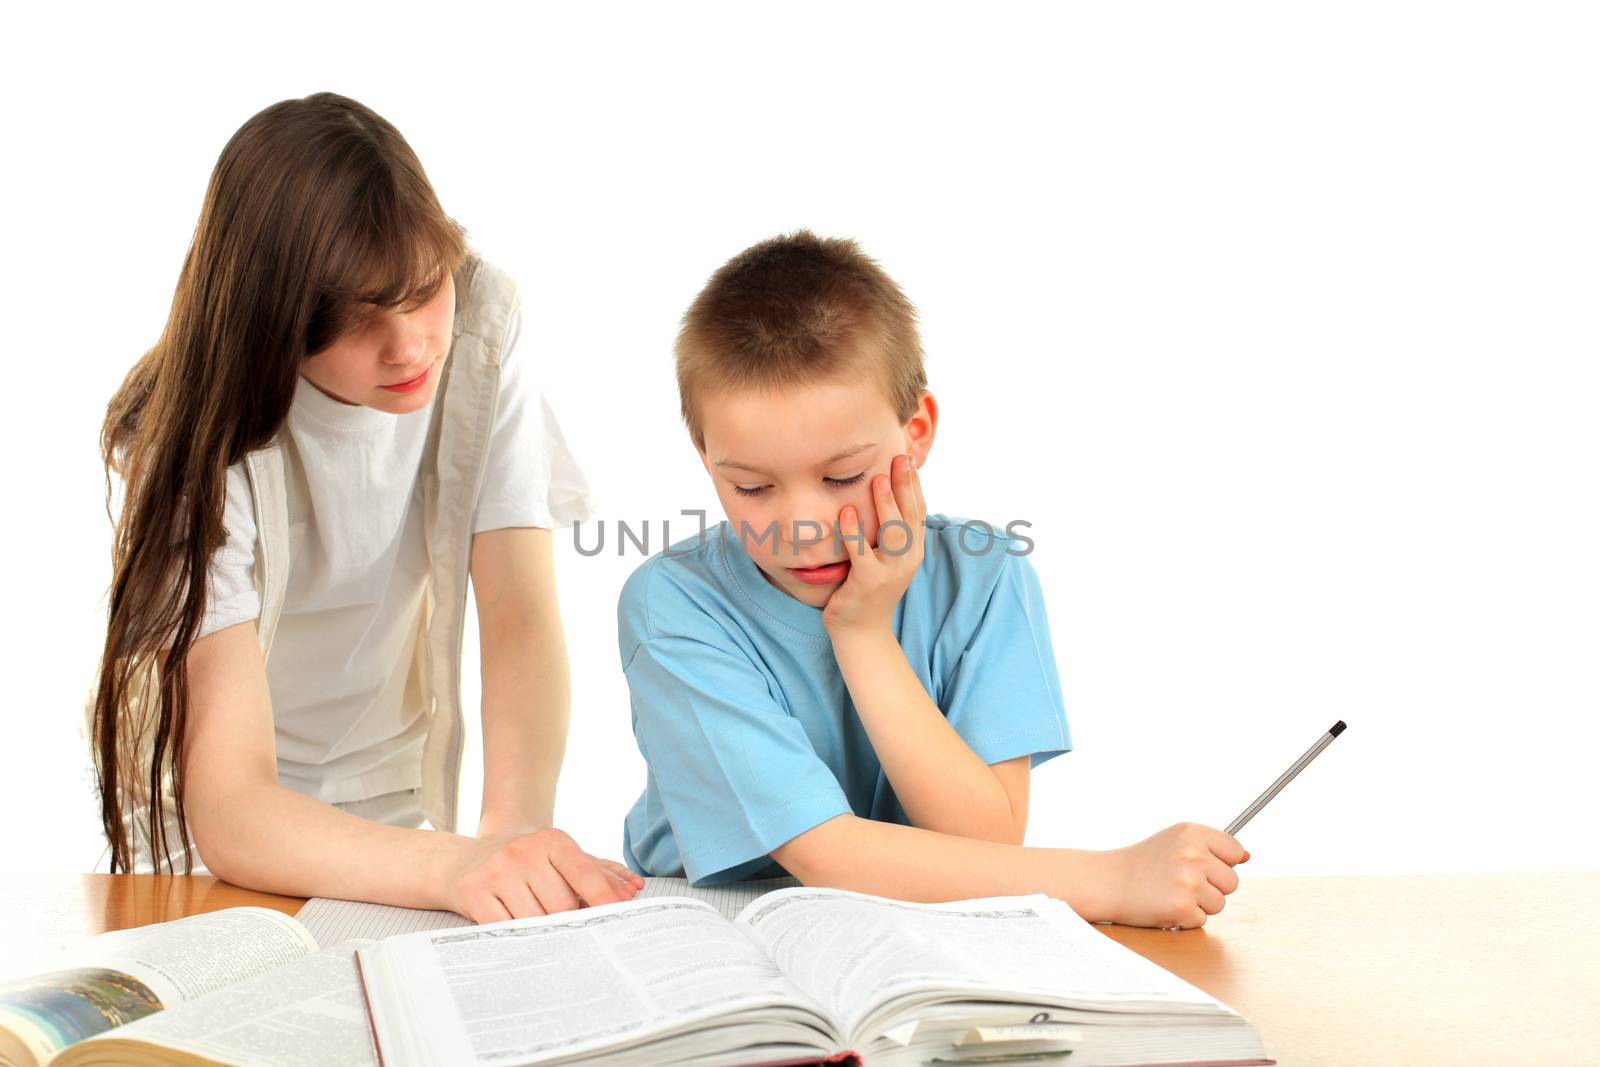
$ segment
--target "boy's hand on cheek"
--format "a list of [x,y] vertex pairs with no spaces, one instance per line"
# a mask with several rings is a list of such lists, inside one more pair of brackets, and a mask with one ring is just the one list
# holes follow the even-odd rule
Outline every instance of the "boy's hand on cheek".
[[839,535],[851,565],[845,581],[833,592],[823,610],[823,624],[834,639],[891,625],[895,606],[906,591],[923,558],[926,509],[917,472],[905,454],[893,460],[890,475],[875,475],[870,483],[879,522],[877,547],[867,542],[860,516],[852,505],[840,510]]

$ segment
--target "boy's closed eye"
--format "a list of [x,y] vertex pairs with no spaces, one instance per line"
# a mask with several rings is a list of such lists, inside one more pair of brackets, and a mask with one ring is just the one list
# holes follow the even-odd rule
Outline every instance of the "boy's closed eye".
[[[865,478],[866,472],[864,471],[847,478],[824,478],[824,483],[837,487],[846,487],[856,485]],[[745,496],[757,496],[762,494],[769,486],[746,487],[734,484],[733,489],[738,493]]]

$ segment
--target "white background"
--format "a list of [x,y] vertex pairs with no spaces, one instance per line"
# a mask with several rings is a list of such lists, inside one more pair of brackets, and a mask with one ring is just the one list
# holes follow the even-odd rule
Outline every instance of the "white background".
[[[663,519],[717,502],[678,419],[669,348],[680,312],[715,266],[753,241],[800,226],[859,239],[919,305],[941,426],[923,478],[933,511],[1031,524],[1076,749],[1035,774],[1029,843],[1105,847],[1129,843],[1181,818],[1224,825],[1338,717],[1350,730],[1241,835],[1255,856],[1243,874],[1591,869],[1600,865],[1594,766],[1600,706],[1600,419],[1597,25],[1581,4],[1219,4],[554,6],[264,5],[9,15],[4,71],[5,513],[4,711],[0,713],[0,866],[88,871],[101,852],[79,713],[103,632],[110,539],[96,445],[106,400],[160,329],[216,153],[245,118],[276,100],[331,88],[367,103],[400,127],[477,248],[520,278],[530,309],[521,342],[613,522]],[[615,641],[615,595],[640,556],[581,558],[566,531],[557,544],[576,695],[558,821],[594,852],[618,854],[622,819],[643,783]],[[463,809],[476,815],[479,773],[470,756]]]

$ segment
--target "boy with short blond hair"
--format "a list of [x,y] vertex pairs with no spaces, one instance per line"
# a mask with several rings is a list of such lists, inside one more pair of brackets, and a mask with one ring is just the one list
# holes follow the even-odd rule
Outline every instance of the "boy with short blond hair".
[[685,875],[699,885],[789,872],[804,882],[912,900],[943,900],[1041,891],[1063,899],[1088,919],[1162,926],[1201,926],[1239,882],[1232,868],[1248,856],[1231,835],[1183,823],[1126,848],[1102,852],[1023,847],[1031,768],[1071,748],[1041,591],[1024,539],[926,510],[917,471],[930,456],[939,410],[927,387],[914,310],[893,280],[853,243],[800,232],[756,244],[718,269],[686,313],[676,348],[682,414],[729,520],[651,557],[628,578],[619,603],[619,646],[631,694],[634,734],[649,767],[645,790],[625,820],[624,857],[642,875]]

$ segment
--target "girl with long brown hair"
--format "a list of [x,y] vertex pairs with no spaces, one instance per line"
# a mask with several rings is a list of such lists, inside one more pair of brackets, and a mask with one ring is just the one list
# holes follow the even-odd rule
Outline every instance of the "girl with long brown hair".
[[[234,133],[217,161],[163,332],[111,400],[102,436],[110,508],[113,472],[122,480],[106,641],[89,714],[111,870],[193,869],[196,858],[218,877],[259,890],[448,909],[481,922],[630,898],[643,882],[619,864],[588,855],[551,823],[571,697],[566,652],[554,587],[550,530],[588,516],[588,488],[532,378],[531,353],[514,351],[521,315],[515,283],[468,248],[463,230],[444,213],[414,153],[391,124],[354,100],[325,92],[268,106]],[[477,597],[482,653],[485,787],[477,837],[454,834],[461,748],[460,659],[468,578]]]

